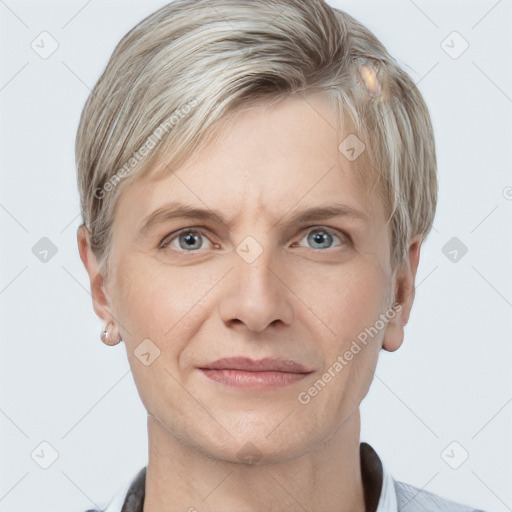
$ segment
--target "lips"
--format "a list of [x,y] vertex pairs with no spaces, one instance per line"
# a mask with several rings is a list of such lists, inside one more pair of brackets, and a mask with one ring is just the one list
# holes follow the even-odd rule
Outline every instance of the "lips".
[[227,386],[232,389],[237,388],[243,390],[261,391],[287,387],[303,379],[313,371],[294,360],[278,358],[267,358],[256,360],[244,357],[232,357],[230,358],[223,358],[198,368],[208,379],[222,385]]
[[244,357],[232,357],[219,359],[213,362],[200,367],[200,369],[219,370],[236,370],[250,372],[280,372],[302,374],[311,373],[312,370],[297,362],[289,359],[275,358],[266,358],[258,360],[254,360]]

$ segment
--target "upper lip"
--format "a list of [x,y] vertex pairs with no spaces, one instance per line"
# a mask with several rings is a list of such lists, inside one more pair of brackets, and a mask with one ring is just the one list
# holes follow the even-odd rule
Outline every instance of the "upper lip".
[[238,370],[259,372],[268,371],[276,371],[290,373],[309,373],[313,370],[310,370],[303,365],[295,361],[288,359],[271,357],[258,360],[254,360],[246,357],[232,357],[228,358],[222,358],[200,367],[202,369],[220,369]]

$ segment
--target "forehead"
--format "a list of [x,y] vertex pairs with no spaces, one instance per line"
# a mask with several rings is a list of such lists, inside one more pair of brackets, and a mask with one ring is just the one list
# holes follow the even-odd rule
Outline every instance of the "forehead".
[[371,188],[358,178],[356,166],[361,164],[350,158],[351,153],[347,151],[347,137],[355,137],[352,126],[341,127],[338,114],[331,100],[323,96],[285,98],[278,102],[256,104],[232,118],[219,130],[211,141],[192,154],[184,164],[174,170],[171,163],[161,159],[161,169],[168,171],[155,176],[149,173],[128,186],[118,201],[128,206],[131,213],[138,213],[139,218],[170,200],[179,200],[199,207],[234,210],[239,213],[251,211],[255,218],[265,212],[277,218],[297,207],[339,202],[365,211],[370,215],[379,215],[379,205]]

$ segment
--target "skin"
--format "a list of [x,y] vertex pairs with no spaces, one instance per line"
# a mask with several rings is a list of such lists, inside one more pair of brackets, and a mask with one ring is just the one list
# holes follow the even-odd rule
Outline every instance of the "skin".
[[[257,511],[266,510],[365,511],[359,456],[360,428],[359,406],[370,386],[380,350],[394,351],[400,347],[414,297],[414,283],[421,245],[419,237],[410,240],[408,260],[397,270],[390,265],[390,239],[385,210],[375,190],[367,190],[355,178],[350,163],[337,148],[345,136],[327,99],[317,96],[306,99],[288,98],[270,107],[264,104],[235,118],[216,138],[179,169],[159,181],[139,179],[124,190],[116,206],[112,248],[112,273],[106,281],[91,250],[87,228],[78,229],[79,254],[89,275],[95,313],[106,322],[116,319],[139,394],[148,414],[149,454],[144,512],[171,511]],[[251,391],[229,387],[206,378],[197,367],[222,357],[238,355],[258,359],[269,356],[287,357],[306,365],[313,372],[298,382],[272,391]],[[308,390],[365,329],[371,326],[396,300],[402,308],[307,405],[299,402],[298,393]],[[225,224],[182,219],[166,220],[143,238],[138,233],[145,217],[170,199],[223,214]],[[366,220],[343,216],[297,225],[287,220],[300,209],[340,202],[364,213]],[[192,249],[180,248],[180,237],[161,249],[163,237],[184,228],[200,228],[206,233]],[[160,351],[160,357],[146,367],[133,352],[148,337]],[[250,235],[264,250],[256,260],[248,264],[235,249]],[[237,455],[244,446],[260,458],[251,464]],[[319,240],[312,235],[328,228],[333,235]]]

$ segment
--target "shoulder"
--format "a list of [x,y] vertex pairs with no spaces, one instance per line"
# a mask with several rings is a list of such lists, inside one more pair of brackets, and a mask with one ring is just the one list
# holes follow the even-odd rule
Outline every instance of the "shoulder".
[[89,509],[83,512],[139,512],[143,510],[143,505],[145,493],[145,481],[147,466],[144,466],[133,476],[122,485],[111,500],[103,505],[101,504],[95,504],[101,508]]
[[424,490],[403,482],[394,480],[394,485],[397,497],[398,512],[406,508],[407,512],[485,512],[480,509],[476,509],[467,505],[451,501],[429,491]]

